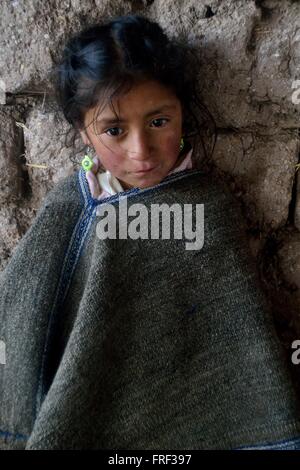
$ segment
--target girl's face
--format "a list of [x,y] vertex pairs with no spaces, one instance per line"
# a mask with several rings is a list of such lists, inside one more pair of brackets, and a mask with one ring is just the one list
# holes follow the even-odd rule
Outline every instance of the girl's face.
[[125,190],[134,187],[145,188],[158,184],[168,173],[174,167],[180,151],[180,145],[182,130],[182,110],[180,101],[168,88],[153,80],[138,83],[127,92],[112,100],[113,107],[117,112],[119,120],[109,105],[105,106],[94,123],[96,107],[89,110],[85,115],[85,129],[80,132],[85,145],[89,145],[94,148],[104,168],[110,172],[119,179]]

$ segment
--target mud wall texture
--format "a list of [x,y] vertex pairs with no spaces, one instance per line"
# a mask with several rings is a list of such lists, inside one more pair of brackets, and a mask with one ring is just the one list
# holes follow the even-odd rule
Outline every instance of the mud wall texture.
[[74,147],[66,145],[65,134],[68,130],[68,125],[58,127],[47,98],[50,92],[49,73],[66,39],[73,33],[92,23],[102,21],[110,15],[139,13],[157,21],[172,36],[177,36],[196,45],[201,63],[199,74],[202,101],[214,117],[217,127],[218,135],[213,155],[213,164],[218,174],[227,181],[233,193],[239,201],[248,227],[249,244],[259,266],[262,282],[271,304],[281,340],[290,346],[290,339],[300,332],[300,177],[299,162],[300,94],[300,1],[283,0],[68,0],[1,0],[0,24],[0,270],[6,266],[14,248],[30,226],[44,196],[58,180],[79,169],[70,159],[77,151],[79,163],[83,155],[79,141],[75,141]]

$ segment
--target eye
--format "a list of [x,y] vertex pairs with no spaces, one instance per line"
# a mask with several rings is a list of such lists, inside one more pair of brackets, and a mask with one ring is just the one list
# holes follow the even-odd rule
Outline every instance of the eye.
[[154,127],[163,127],[160,125],[162,121],[168,122],[170,120],[166,118],[159,118],[155,119],[151,122],[154,123]]
[[[117,137],[121,135],[122,131],[123,130],[119,127],[113,127],[104,131],[106,134],[112,137]],[[164,127],[162,126],[170,120],[166,118],[157,118],[151,121],[154,125],[154,127]]]
[[[119,127],[112,127],[114,128],[110,128],[105,131],[106,134],[113,137],[117,136],[121,135],[115,131],[121,130],[121,128]],[[109,132],[113,132],[111,134],[107,133]]]

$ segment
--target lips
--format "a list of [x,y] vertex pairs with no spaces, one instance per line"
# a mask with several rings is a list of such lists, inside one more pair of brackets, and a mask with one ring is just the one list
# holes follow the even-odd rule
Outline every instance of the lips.
[[155,168],[157,167],[155,166],[148,167],[150,166],[147,167],[143,169],[132,171],[133,174],[142,174],[147,173],[154,169]]

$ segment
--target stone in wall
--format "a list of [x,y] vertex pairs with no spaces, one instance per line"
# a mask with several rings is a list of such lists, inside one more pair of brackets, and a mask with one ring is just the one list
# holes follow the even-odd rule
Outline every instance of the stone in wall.
[[273,230],[287,224],[294,180],[298,158],[298,136],[279,132],[272,135],[263,136],[252,132],[229,132],[219,134],[214,154],[214,161],[220,171],[230,174],[236,183],[236,192],[245,205],[245,215],[253,225],[258,225],[262,231]]
[[[30,185],[32,193],[31,205],[38,207],[49,190],[61,179],[71,174],[79,168],[80,164],[80,159],[77,154],[82,150],[82,159],[84,155],[84,146],[80,139],[76,139],[74,147],[66,148],[66,142],[68,145],[68,131],[70,131],[70,125],[64,121],[62,116],[58,122],[55,112],[46,109],[41,106],[37,106],[27,116],[24,128],[24,139],[26,151],[26,162],[28,166],[28,172]],[[78,161],[77,165],[72,160]]]
[[16,92],[21,90],[34,91],[40,91],[49,89],[48,78],[58,54],[59,47],[71,33],[79,30],[89,23],[99,21],[106,16],[129,13],[132,4],[125,0],[89,0],[85,1],[71,0],[51,0],[47,1],[39,0],[2,0],[1,5],[0,34],[0,62],[1,78],[5,81],[7,92]]

